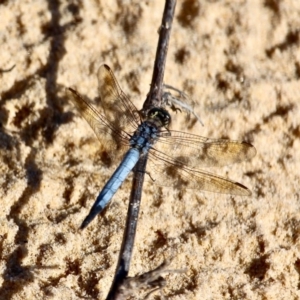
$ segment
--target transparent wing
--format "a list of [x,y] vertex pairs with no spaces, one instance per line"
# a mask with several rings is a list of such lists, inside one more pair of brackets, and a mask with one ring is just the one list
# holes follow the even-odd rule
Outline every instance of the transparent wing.
[[161,154],[158,156],[152,150],[147,164],[147,171],[150,175],[150,180],[154,180],[156,184],[164,186],[172,186],[179,189],[184,188],[191,189],[195,189],[218,193],[246,196],[251,195],[251,191],[246,187],[239,183],[220,176],[215,175],[211,173],[197,169],[192,169],[181,163],[177,162],[176,164],[169,156]]
[[99,95],[101,99],[101,106],[107,119],[115,128],[123,130],[127,132],[134,132],[140,123],[140,117],[137,109],[134,105],[121,89],[111,69],[106,65],[104,64],[99,67],[98,73]]
[[244,186],[236,182],[230,180],[199,169],[199,167],[217,167],[240,162],[251,158],[256,154],[256,150],[251,144],[244,142],[225,140],[215,140],[199,136],[177,131],[164,131],[160,133],[160,137],[150,151],[147,169],[151,177],[159,184],[166,186],[177,186],[193,189],[197,189],[214,192],[246,196],[252,193]]
[[86,100],[75,90],[71,88],[67,88],[67,93],[78,110],[92,128],[98,138],[101,142],[101,147],[102,151],[106,153],[111,159],[114,159],[113,164],[119,163],[122,156],[129,146],[129,134],[119,128],[117,128],[110,123],[103,114],[101,114],[97,111],[93,105]]
[[160,132],[160,136],[153,148],[155,149],[155,156],[159,158],[165,159],[164,153],[168,153],[169,159],[174,165],[181,164],[185,165],[192,169],[197,169],[200,167],[218,167],[241,162],[250,159],[256,155],[256,149],[250,143],[245,142],[217,139],[211,139],[179,131],[165,131]]
[[75,90],[71,88],[67,89],[67,92],[80,113],[86,120],[92,128],[98,138],[101,142],[101,147],[103,152],[118,163],[129,146],[129,140],[130,136],[136,129],[140,121],[139,114],[136,108],[127,96],[123,92],[118,84],[116,79],[111,70],[106,64],[100,66],[98,73],[100,103],[96,103],[96,107],[83,97]]

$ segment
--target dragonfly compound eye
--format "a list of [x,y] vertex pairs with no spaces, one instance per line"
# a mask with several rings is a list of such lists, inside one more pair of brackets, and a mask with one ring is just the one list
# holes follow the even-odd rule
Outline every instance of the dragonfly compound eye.
[[152,108],[148,113],[148,119],[150,119],[154,120],[160,124],[160,126],[162,126],[166,127],[170,124],[171,120],[171,117],[167,110],[166,110],[162,108],[154,107],[156,108]]

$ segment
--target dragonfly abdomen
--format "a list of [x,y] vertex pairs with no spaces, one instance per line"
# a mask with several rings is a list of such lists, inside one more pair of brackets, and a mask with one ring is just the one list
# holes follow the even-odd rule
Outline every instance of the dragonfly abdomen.
[[94,218],[97,214],[101,212],[107,205],[113,196],[119,188],[130,172],[134,167],[138,161],[140,156],[140,151],[135,148],[131,148],[125,155],[121,163],[115,171],[98,196],[89,214],[83,222],[80,228],[85,228]]

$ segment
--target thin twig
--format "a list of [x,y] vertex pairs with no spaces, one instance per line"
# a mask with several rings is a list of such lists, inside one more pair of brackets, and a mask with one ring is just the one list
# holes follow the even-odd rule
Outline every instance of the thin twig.
[[175,8],[176,4],[176,0],[166,0],[162,21],[159,31],[159,38],[154,65],[152,78],[150,90],[144,103],[143,107],[143,111],[146,112],[153,107],[160,107],[161,105],[163,90],[163,82],[165,66],[170,35]]
[[[119,300],[123,298],[120,288],[128,275],[130,263],[132,255],[140,205],[141,200],[143,183],[147,160],[147,155],[142,155],[134,169],[133,181],[128,210],[125,230],[115,275],[112,285],[106,300]],[[166,0],[162,21],[159,33],[159,38],[154,66],[153,75],[150,89],[143,107],[143,112],[147,112],[151,107],[160,107],[162,102],[163,82],[164,72],[167,53],[171,27],[176,4],[176,0]]]
[[126,224],[125,228],[118,262],[114,279],[109,293],[106,300],[113,300],[122,299],[120,293],[120,288],[128,274],[133,249],[136,230],[138,218],[141,199],[142,194],[142,190],[147,160],[147,155],[143,155],[139,160],[137,164],[134,169],[134,172],[132,186],[129,205],[128,208]]

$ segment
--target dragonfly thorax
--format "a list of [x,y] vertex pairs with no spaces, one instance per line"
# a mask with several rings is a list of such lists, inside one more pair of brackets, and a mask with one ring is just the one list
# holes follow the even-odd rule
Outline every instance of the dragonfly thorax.
[[149,110],[146,120],[139,125],[137,129],[131,137],[130,142],[131,147],[138,149],[140,152],[144,153],[148,152],[150,148],[155,142],[159,136],[159,132],[161,127],[166,127],[170,124],[171,117],[165,109],[156,107]]
[[138,127],[130,139],[130,146],[139,150],[140,152],[145,153],[149,151],[150,147],[154,144],[156,139],[158,139],[158,134],[159,130],[156,125],[151,122],[147,121],[143,121]]

